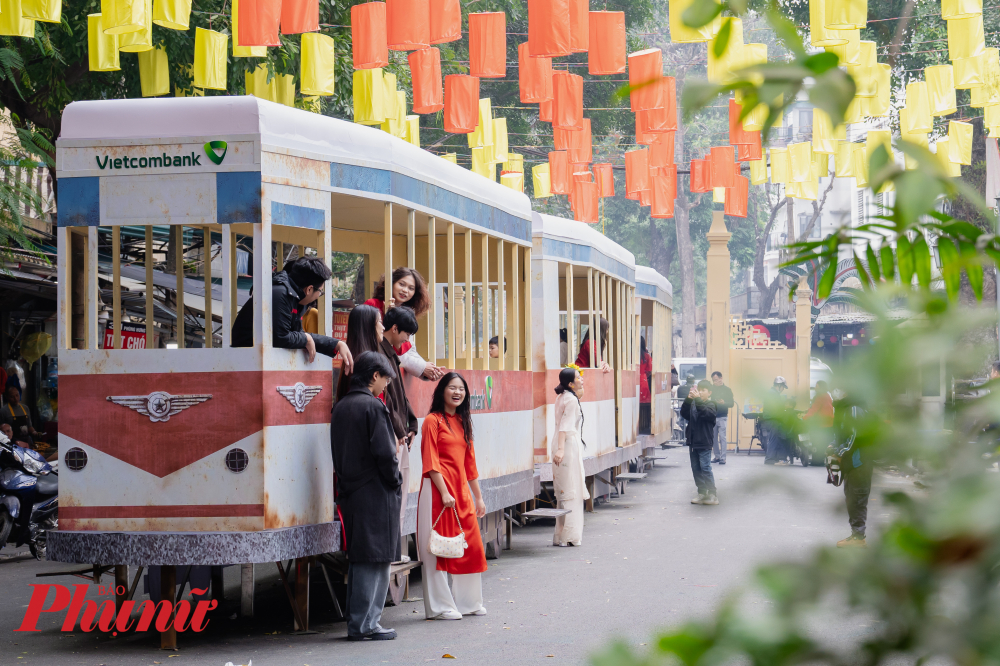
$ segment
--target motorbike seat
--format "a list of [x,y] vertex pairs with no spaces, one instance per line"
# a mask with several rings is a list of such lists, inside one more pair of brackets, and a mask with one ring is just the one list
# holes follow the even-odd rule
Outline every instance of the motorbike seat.
[[46,474],[37,477],[37,492],[42,495],[56,495],[58,492],[58,477],[53,474]]

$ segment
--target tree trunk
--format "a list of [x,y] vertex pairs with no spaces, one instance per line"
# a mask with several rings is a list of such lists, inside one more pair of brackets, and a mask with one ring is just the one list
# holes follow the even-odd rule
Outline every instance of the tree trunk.
[[[678,187],[675,209],[676,250],[680,260],[681,298],[682,314],[681,312],[682,356],[693,357],[697,354],[695,331],[696,308],[695,281],[693,262],[693,249],[690,237],[689,220],[690,203],[687,197],[687,188]],[[675,141],[675,154],[680,156],[680,163],[685,162],[685,125],[679,118]]]
[[651,217],[649,220],[650,234],[650,261],[651,267],[664,276],[669,276],[674,253],[663,237],[655,219]]
[[753,281],[759,292],[757,315],[761,319],[769,316],[771,306],[779,285],[779,277],[775,278],[770,284],[767,283],[764,268],[764,257],[766,250],[766,244],[781,207],[791,201],[787,198],[780,200],[771,210],[768,221],[762,233],[757,236],[757,240],[753,273]]

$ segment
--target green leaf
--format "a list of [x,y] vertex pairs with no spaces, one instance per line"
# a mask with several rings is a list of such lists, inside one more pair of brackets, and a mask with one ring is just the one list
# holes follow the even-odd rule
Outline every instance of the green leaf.
[[900,234],[897,239],[897,257],[900,282],[905,286],[909,287],[912,283],[913,276],[915,271],[913,248],[908,236],[904,234]]
[[683,663],[689,666],[699,663],[704,654],[713,646],[714,642],[707,632],[692,624],[688,624],[681,631],[659,637],[659,649],[663,652],[674,655]]
[[[809,98],[812,103],[827,113],[835,127],[843,123],[848,107],[853,99],[856,91],[856,86],[852,77],[839,68],[835,67],[817,76],[814,84],[809,90]],[[821,55],[833,55],[831,54],[819,54],[813,58]]]
[[720,30],[712,44],[712,51],[715,58],[721,58],[726,51],[731,34],[732,28],[732,21],[728,19],[724,19]]
[[805,59],[802,64],[811,71],[815,75],[819,75],[838,66],[839,62],[839,58],[835,53],[823,51],[813,55]]
[[870,288],[874,286],[871,278],[865,268],[860,258],[856,252],[853,253],[855,267],[860,277],[862,283],[866,288]]
[[974,244],[968,241],[960,240],[958,242],[963,263],[970,286],[977,300],[982,301],[983,279],[984,279],[982,262]]
[[881,272],[879,266],[878,258],[871,244],[866,244],[866,256],[869,270],[874,284],[877,285],[881,280]]
[[957,238],[964,238],[974,243],[984,232],[978,227],[964,220],[954,220],[946,224],[942,225],[942,230],[946,233]]
[[901,218],[905,228],[917,224],[922,216],[933,210],[940,195],[944,194],[944,187],[940,180],[924,171],[919,170],[908,170],[896,174],[894,181],[897,192],[895,199],[895,210]]
[[929,289],[931,277],[931,260],[929,248],[922,233],[918,233],[915,242],[913,243],[912,250],[915,271],[919,285],[925,289]]
[[938,252],[941,264],[941,272],[945,282],[946,289],[948,296],[951,301],[956,301],[960,290],[961,280],[961,272],[960,257],[953,240],[947,237],[940,237],[938,240]]
[[704,80],[690,80],[685,82],[681,97],[681,103],[685,113],[685,117],[689,117],[693,113],[708,105],[716,99],[726,88]]
[[891,282],[894,278],[895,271],[894,268],[895,258],[891,247],[887,242],[883,242],[880,249],[881,261],[881,266],[882,272],[886,280]]
[[700,28],[712,22],[716,16],[720,15],[723,9],[721,4],[712,0],[695,0],[684,12],[682,16],[682,20],[685,25],[690,28]]
[[819,282],[817,290],[817,298],[822,301],[829,297],[835,281],[837,270],[837,264],[835,260],[829,263]]

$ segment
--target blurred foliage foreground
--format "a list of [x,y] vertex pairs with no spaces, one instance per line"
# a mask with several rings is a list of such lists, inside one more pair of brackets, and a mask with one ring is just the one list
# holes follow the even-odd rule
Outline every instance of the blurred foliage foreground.
[[[895,148],[916,162],[916,169],[904,170],[880,147],[869,157],[872,191],[896,190],[896,207],[856,228],[844,227],[820,241],[797,244],[789,265],[811,260],[820,266],[819,298],[827,297],[839,259],[852,257],[864,284],[863,308],[878,319],[871,327],[876,340],[835,373],[833,384],[865,409],[855,446],[863,447],[879,466],[919,470],[919,482],[906,491],[885,492],[882,499],[893,517],[876,535],[869,533],[867,548],[837,550],[833,545],[816,550],[807,560],[770,563],[757,570],[753,590],[730,593],[711,617],[689,621],[662,634],[642,654],[619,642],[591,658],[595,666],[678,663],[691,665],[740,664],[775,666],[790,664],[1000,664],[1000,475],[993,466],[1000,430],[1000,379],[988,384],[980,397],[955,402],[944,430],[923,412],[921,391],[926,379],[977,377],[993,352],[967,343],[976,327],[997,326],[996,310],[965,308],[958,301],[963,282],[981,299],[984,270],[994,270],[1000,258],[997,236],[943,213],[945,201],[961,198],[990,219],[995,219],[978,194],[945,174],[935,156],[922,147],[898,141]],[[769,66],[745,69],[745,77],[715,90],[720,95],[735,89],[772,104],[771,116],[778,116],[800,88],[808,89],[818,72],[795,74]],[[773,4],[768,17],[806,68],[825,62],[806,57],[799,38]],[[683,17],[693,28],[721,13],[743,14],[745,7],[698,0],[710,8]],[[845,108],[853,96],[853,82],[846,82],[826,104],[833,110]],[[685,100],[687,113],[713,101],[711,93]],[[747,593],[766,598],[771,603],[750,605]],[[904,320],[889,315],[902,309],[909,314]],[[786,85],[784,100],[774,93]],[[814,492],[835,492],[825,485]]]

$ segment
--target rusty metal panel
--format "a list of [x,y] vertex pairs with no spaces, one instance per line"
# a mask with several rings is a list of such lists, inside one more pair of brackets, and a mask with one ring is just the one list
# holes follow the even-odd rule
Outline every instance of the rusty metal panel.
[[333,499],[333,466],[330,445],[330,426],[328,422],[318,424],[267,426],[264,430],[264,485],[265,529],[330,522],[334,518]]

